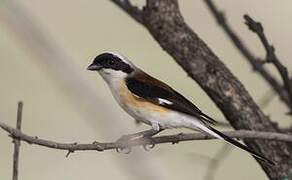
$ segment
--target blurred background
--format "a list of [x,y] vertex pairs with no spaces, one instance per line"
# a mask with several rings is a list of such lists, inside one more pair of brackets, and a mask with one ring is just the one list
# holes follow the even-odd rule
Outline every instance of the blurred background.
[[[61,142],[75,142],[90,143],[96,140],[101,142],[114,141],[122,135],[136,132],[149,128],[144,125],[137,126],[132,119],[116,104],[103,80],[96,73],[88,72],[86,68],[96,55],[106,50],[117,51],[123,54],[147,72],[165,81],[187,97],[209,115],[220,121],[224,121],[224,117],[204,92],[186,74],[167,53],[165,53],[146,30],[108,0],[61,1],[15,0],[0,0],[0,80],[1,84],[0,103],[0,121],[15,127],[17,102],[21,99],[24,103],[22,130],[27,134]],[[238,179],[236,180],[255,179],[262,180],[267,178],[261,168],[250,155],[216,140],[202,141],[183,142],[176,145],[166,144],[158,145],[148,153],[140,147],[134,148],[131,154],[119,154],[114,151],[96,152],[76,152],[65,158],[66,152],[22,143],[20,157],[19,179],[27,180],[40,179],[45,180],[56,179],[71,179],[71,180],[100,178],[125,180],[134,179],[170,180],[181,179],[211,179],[210,164],[214,164],[222,152],[226,155],[217,170],[214,179]],[[203,1],[184,0],[180,2],[181,11],[188,23],[242,82],[253,97],[261,105],[268,97],[269,103],[262,108],[270,117],[284,127],[291,123],[291,119],[285,115],[288,110],[260,77],[252,71],[251,67],[235,48],[223,32],[216,24]],[[292,64],[289,60],[292,56],[291,45],[292,19],[291,1],[285,0],[277,3],[273,0],[257,1],[250,0],[240,1],[225,0],[227,1],[215,1],[220,9],[224,10],[228,20],[244,41],[258,56],[264,57],[265,53],[257,37],[246,28],[242,17],[245,12],[263,23],[267,35],[275,47],[278,56],[291,72]],[[12,161],[13,145],[5,132],[0,129],[0,179],[10,179],[12,172]],[[275,74],[280,78],[272,65],[266,65]],[[164,132],[171,135],[184,130]],[[143,6],[143,0],[133,2]]]

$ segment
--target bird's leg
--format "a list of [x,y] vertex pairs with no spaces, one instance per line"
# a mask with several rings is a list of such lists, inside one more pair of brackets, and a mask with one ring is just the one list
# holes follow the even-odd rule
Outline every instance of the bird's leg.
[[154,121],[150,123],[152,124],[151,125],[153,130],[159,132],[161,128],[158,122]]
[[[117,141],[118,142],[124,141],[122,142],[128,141],[132,139],[138,138],[140,137],[144,138],[142,137],[151,137],[157,134],[163,130],[159,124],[159,123],[154,121],[152,122],[151,123],[152,129],[139,132],[131,134],[124,135],[120,137]],[[137,120],[135,121],[139,122],[141,121]]]
[[150,130],[147,130],[131,134],[124,135],[120,137],[117,141],[117,142],[128,141],[135,138],[142,137],[151,137],[157,134],[163,130],[164,129],[159,129],[159,131],[152,129],[148,129]]
[[[133,139],[141,138],[141,140],[146,139],[149,141],[151,141],[151,137],[159,133],[165,129],[162,129],[158,123],[151,123],[152,129],[147,130],[131,134],[124,135],[119,138],[116,142],[118,143],[125,144],[129,141]],[[150,147],[146,146],[148,145],[143,145],[143,148],[148,151],[154,147],[154,144],[150,144]],[[127,153],[129,153],[131,148],[123,147],[125,148],[119,148],[118,147],[117,152],[120,152],[124,150],[125,149],[127,149]]]
[[132,134],[122,135],[116,142],[116,143],[120,143],[122,147],[116,149],[116,150],[119,154],[121,152],[127,154],[131,152],[131,147],[127,147],[127,142],[135,138],[137,138],[143,136],[144,134],[153,133],[149,131],[153,131],[152,129],[150,130],[148,130]]
[[147,139],[148,142],[151,142],[144,145],[143,146],[144,150],[148,151],[153,148],[155,147],[155,143],[153,141],[151,137],[155,135],[164,130],[165,129],[162,129],[159,123],[155,121],[151,122],[152,129],[148,131],[153,134],[145,135],[140,139],[145,141]]

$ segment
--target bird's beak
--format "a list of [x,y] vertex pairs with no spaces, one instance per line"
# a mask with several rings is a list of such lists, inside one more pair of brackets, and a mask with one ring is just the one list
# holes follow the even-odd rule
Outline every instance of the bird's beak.
[[102,67],[101,65],[93,64],[92,64],[88,66],[87,69],[88,70],[93,71],[97,71],[103,68]]

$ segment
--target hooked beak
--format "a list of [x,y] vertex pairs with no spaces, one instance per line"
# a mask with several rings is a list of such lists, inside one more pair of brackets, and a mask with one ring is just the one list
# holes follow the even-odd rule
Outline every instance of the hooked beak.
[[87,69],[88,70],[93,71],[97,71],[103,68],[102,67],[101,65],[93,64],[92,64],[88,66]]

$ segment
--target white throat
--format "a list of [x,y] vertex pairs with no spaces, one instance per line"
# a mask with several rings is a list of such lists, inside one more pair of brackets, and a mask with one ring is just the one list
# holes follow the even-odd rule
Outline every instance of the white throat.
[[105,81],[109,84],[125,79],[128,75],[127,73],[120,71],[118,71],[110,69],[103,69],[97,72],[99,72],[99,73]]

